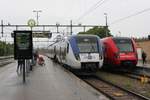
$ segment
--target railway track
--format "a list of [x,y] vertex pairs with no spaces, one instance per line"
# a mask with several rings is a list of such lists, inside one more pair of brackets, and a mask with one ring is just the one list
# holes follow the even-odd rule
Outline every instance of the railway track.
[[4,57],[0,57],[0,66],[6,65],[7,64],[13,62],[13,56],[2,56]]
[[142,77],[146,77],[148,79],[148,83],[150,83],[150,68],[138,67],[134,68],[136,69],[129,71],[131,70],[121,70],[117,71],[119,70],[115,71],[112,71],[112,73],[117,74],[128,77],[133,79],[140,80],[141,80]]
[[144,80],[144,78],[148,81],[146,82],[150,84],[150,76],[149,76],[138,74],[126,73],[127,74],[123,74],[123,76],[127,77],[141,81],[142,81],[142,77]]
[[136,76],[143,76],[144,75],[148,77],[149,79],[150,77],[150,68],[139,66],[136,67],[132,69],[118,68],[120,69],[116,68],[118,69],[104,69],[104,71],[109,72],[117,73],[121,73],[122,74],[123,73],[132,74]]
[[101,79],[97,76],[90,76],[90,79],[89,77],[87,78],[82,78],[84,81],[96,89],[104,94],[108,97],[113,100],[150,100],[150,98],[148,98],[144,96],[137,93],[131,91],[119,86],[105,80]]
[[127,72],[135,75],[145,75],[150,78],[150,68],[142,67],[136,67],[134,71],[132,72],[133,71],[129,71]]

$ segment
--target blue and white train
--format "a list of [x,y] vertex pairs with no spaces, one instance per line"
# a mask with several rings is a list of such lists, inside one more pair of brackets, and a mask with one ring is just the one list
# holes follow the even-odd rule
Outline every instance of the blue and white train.
[[71,36],[64,39],[62,39],[52,45],[48,47],[49,51],[49,55],[48,56],[53,59],[58,61],[58,62],[68,66],[72,68],[70,69],[75,69],[83,71],[90,70],[94,71],[100,69],[102,67],[103,63],[103,54],[102,45],[99,37],[95,35],[73,35],[75,36]]

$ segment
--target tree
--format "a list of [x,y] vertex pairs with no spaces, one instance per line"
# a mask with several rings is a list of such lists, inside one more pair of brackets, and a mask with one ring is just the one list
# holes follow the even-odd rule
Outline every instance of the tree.
[[99,36],[101,38],[106,37],[106,30],[107,32],[107,36],[112,36],[109,29],[106,27],[101,27],[95,26],[97,27],[92,27],[94,28],[87,30],[89,31],[84,32],[80,32],[77,34],[93,34]]
[[12,55],[14,50],[12,49],[14,48],[13,44],[8,44],[10,43],[6,44],[5,42],[0,41],[0,56],[3,56]]

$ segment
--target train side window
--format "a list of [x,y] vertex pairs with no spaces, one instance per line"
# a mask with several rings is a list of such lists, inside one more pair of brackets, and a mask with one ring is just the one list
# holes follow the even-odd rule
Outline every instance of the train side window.
[[69,51],[69,43],[67,43],[67,54]]

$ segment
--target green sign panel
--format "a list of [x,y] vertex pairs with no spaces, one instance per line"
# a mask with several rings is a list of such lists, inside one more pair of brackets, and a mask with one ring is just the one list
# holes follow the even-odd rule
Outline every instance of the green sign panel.
[[29,42],[27,41],[30,41],[30,36],[29,38],[30,33],[16,33],[16,37],[17,35],[16,40],[16,41],[18,48],[18,49],[23,50],[27,50],[29,47]]

